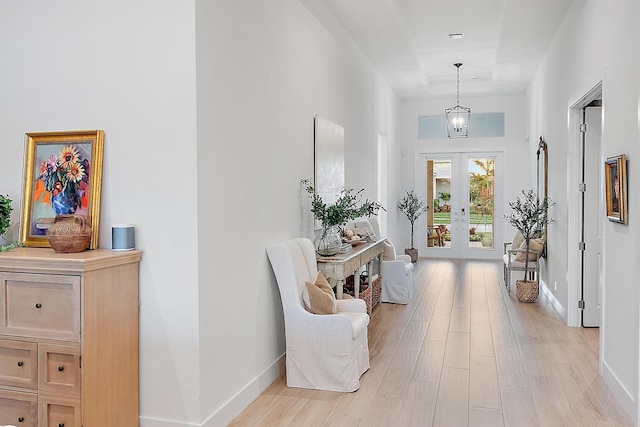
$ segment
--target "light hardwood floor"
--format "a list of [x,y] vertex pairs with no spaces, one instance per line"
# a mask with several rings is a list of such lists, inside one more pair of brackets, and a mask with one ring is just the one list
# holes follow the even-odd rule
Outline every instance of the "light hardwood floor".
[[631,426],[631,422],[598,374],[598,329],[567,328],[542,294],[534,304],[517,303],[514,286],[509,296],[503,286],[501,264],[488,261],[426,260],[420,259],[414,269],[414,299],[407,305],[382,304],[375,309],[368,329],[371,369],[362,376],[360,389],[353,393],[339,393],[286,387],[286,379],[280,378],[269,387],[232,422],[230,426],[391,426]]

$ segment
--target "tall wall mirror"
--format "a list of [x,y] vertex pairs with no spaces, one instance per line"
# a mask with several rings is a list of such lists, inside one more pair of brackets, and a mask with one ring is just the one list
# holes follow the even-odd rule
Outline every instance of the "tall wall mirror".
[[[549,197],[548,188],[548,146],[541,135],[536,153],[537,157],[537,167],[536,176],[537,196],[540,200]],[[546,258],[547,254],[547,228],[546,224],[543,231],[544,243],[544,248],[541,256]]]

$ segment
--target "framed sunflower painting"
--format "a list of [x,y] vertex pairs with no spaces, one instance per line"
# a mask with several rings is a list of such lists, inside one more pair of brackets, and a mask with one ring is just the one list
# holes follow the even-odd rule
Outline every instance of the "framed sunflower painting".
[[56,215],[69,215],[74,214],[83,216],[92,230],[90,249],[98,249],[99,224],[104,134],[103,130],[89,130],[85,131],[43,132],[27,133],[25,139],[25,157],[23,199],[20,240],[25,246],[40,247],[50,247],[45,232],[54,223]]

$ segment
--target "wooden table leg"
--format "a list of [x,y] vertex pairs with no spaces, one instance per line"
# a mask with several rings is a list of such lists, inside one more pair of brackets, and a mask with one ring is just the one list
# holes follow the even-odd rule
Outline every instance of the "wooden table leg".
[[354,281],[354,298],[359,298],[360,290],[360,277],[357,275],[358,271],[356,271],[353,276],[354,278],[353,283]]

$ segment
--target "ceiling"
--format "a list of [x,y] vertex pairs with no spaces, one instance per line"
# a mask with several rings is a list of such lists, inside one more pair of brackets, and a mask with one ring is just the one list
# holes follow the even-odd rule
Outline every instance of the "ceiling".
[[[453,63],[460,62],[460,87],[461,99],[465,94],[486,95],[522,94],[526,89],[556,32],[574,0],[316,0],[324,5],[332,16],[360,48],[385,79],[403,100],[456,94],[456,69]],[[449,39],[449,33],[464,33],[463,39]]]

